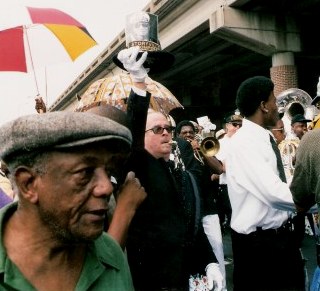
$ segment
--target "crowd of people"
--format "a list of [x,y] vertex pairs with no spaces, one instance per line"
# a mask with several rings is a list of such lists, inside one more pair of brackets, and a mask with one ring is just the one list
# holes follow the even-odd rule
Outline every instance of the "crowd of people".
[[[193,120],[181,120],[176,124],[168,115],[149,109],[150,96],[145,83],[149,70],[143,66],[148,52],[139,55],[139,46],[121,50],[117,57],[134,81],[125,113],[109,105],[97,104],[80,112],[47,112],[41,97],[36,100],[37,114],[21,117],[0,127],[1,157],[0,186],[1,271],[0,287],[5,290],[44,290],[181,291],[204,290],[227,291],[227,287],[223,235],[231,234],[233,258],[233,290],[238,291],[299,291],[306,290],[304,261],[301,252],[301,223],[304,227],[306,215],[313,226],[313,213],[318,211],[316,203],[320,203],[318,149],[320,130],[315,128],[308,130],[307,124],[313,121],[299,114],[291,119],[292,133],[299,141],[291,161],[295,170],[288,175],[284,167],[288,157],[278,149],[287,139],[274,94],[274,85],[270,78],[257,76],[245,80],[240,84],[236,97],[235,111],[227,113],[220,129],[204,128]],[[112,196],[115,200],[111,217],[107,216],[109,202]],[[315,277],[312,287],[318,283]]]

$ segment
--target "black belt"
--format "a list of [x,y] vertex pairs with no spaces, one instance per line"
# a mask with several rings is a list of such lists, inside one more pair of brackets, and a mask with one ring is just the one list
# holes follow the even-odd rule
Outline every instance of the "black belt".
[[292,232],[294,230],[291,224],[292,223],[285,223],[284,225],[278,228],[274,229],[262,229],[262,227],[258,227],[257,226],[256,231],[250,233],[249,235],[278,235],[280,234]]
[[262,229],[261,227],[257,227],[257,230],[253,233],[262,233],[275,234],[279,234],[284,232],[288,232],[288,229],[284,227],[280,227],[275,229]]

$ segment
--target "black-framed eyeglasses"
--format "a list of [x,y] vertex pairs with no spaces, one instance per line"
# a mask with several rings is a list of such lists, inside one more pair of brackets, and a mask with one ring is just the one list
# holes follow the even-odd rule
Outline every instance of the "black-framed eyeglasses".
[[153,126],[155,127],[146,130],[145,132],[149,131],[153,131],[154,134],[162,134],[164,131],[165,129],[168,133],[172,133],[172,131],[176,128],[172,126],[163,126],[165,127],[159,126]]
[[242,125],[242,123],[231,122],[231,124],[235,127],[241,127]]

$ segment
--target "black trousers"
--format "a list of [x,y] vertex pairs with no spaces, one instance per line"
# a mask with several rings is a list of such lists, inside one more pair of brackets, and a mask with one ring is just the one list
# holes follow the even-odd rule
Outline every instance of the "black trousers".
[[234,266],[233,281],[234,291],[300,291],[304,291],[304,283],[305,279],[304,272],[304,262],[299,248],[292,232],[287,229],[282,229],[275,230],[258,230],[247,235],[238,233],[234,231],[231,232]]
[[220,184],[218,190],[217,203],[219,219],[220,219],[220,224],[223,228],[223,226],[229,227],[230,225],[232,210],[230,201],[228,193],[228,189],[226,184]]

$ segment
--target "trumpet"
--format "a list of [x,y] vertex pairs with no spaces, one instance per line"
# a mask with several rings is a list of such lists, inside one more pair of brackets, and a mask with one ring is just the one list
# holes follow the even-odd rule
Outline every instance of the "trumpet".
[[208,135],[209,136],[205,136],[198,134],[196,134],[195,139],[199,144],[199,149],[195,149],[194,152],[195,157],[203,166],[204,164],[204,157],[211,157],[215,156],[218,152],[220,148],[220,144],[218,140],[214,136]]

